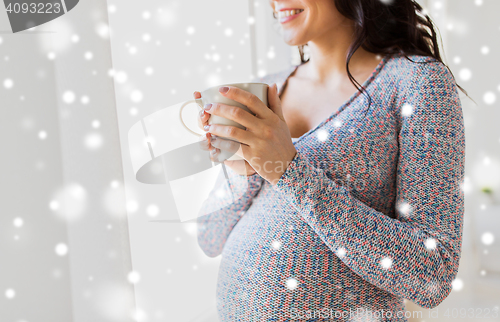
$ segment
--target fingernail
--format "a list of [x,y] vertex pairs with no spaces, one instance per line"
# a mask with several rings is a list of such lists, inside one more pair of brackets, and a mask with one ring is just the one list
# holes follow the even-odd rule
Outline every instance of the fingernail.
[[204,110],[201,110],[199,114],[200,114],[200,117],[203,117],[205,112]]
[[229,87],[223,86],[225,87],[220,87],[219,90],[220,93],[225,94],[229,89]]
[[204,110],[208,111],[212,107],[212,103],[208,103],[204,105]]
[[205,125],[204,128],[205,131],[208,131],[210,127],[210,125]]
[[212,148],[214,149],[211,149],[210,153],[212,156],[216,154],[216,148]]

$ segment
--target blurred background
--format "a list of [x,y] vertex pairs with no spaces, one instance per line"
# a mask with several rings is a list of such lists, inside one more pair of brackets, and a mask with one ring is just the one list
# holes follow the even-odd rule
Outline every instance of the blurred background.
[[[187,322],[216,321],[215,289],[220,258],[207,258],[197,246],[195,222],[180,221],[176,193],[170,184],[145,184],[137,181],[131,163],[128,135],[130,128],[153,113],[177,106],[192,98],[193,91],[224,83],[250,81],[288,68],[300,62],[297,49],[284,43],[268,1],[259,0],[237,1],[222,0],[210,1],[111,1],[84,0],[68,13],[43,25],[13,35],[5,10],[0,9],[0,123],[1,168],[0,183],[0,322],[164,321]],[[466,128],[466,176],[463,188],[466,196],[464,235],[460,270],[451,294],[436,310],[425,310],[408,301],[406,309],[414,315],[409,321],[433,321],[464,320],[499,321],[492,313],[500,306],[500,132],[499,126],[500,64],[498,60],[500,49],[500,2],[496,0],[420,0],[422,5],[438,27],[444,61],[475,103],[460,91]],[[172,140],[183,131],[175,117],[169,125]],[[194,201],[201,196],[187,193],[183,197]]]

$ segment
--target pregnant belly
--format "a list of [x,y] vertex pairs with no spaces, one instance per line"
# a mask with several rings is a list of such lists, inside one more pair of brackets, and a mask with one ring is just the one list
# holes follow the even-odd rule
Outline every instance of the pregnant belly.
[[360,307],[369,307],[376,306],[378,300],[387,303],[393,296],[375,287],[362,279],[346,266],[289,205],[285,206],[279,196],[262,198],[260,193],[247,212],[233,229],[224,247],[218,280],[217,293],[217,303],[221,321],[236,321],[242,319],[246,321],[286,321],[312,310],[335,311],[347,311]]

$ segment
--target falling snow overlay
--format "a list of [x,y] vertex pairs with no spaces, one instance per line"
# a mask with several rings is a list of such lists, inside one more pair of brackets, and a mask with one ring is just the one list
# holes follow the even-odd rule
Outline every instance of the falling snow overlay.
[[[252,200],[238,199],[238,203],[249,203],[248,209],[237,213],[227,221],[231,231],[251,231],[263,236],[250,236],[246,249],[234,246],[239,240],[227,232],[220,255],[210,259],[197,244],[199,228],[195,222],[170,223],[178,219],[176,193],[198,209],[214,185],[217,168],[211,178],[185,178],[195,188],[205,186],[204,191],[181,192],[166,185],[148,185],[137,181],[131,168],[127,132],[131,125],[152,113],[173,108],[192,98],[192,92],[225,83],[252,81],[283,70],[276,78],[281,80],[300,62],[297,47],[286,44],[292,35],[307,36],[311,33],[283,33],[267,1],[80,1],[78,7],[62,17],[22,33],[10,34],[7,14],[0,16],[0,80],[2,172],[0,183],[2,277],[0,291],[0,322],[68,321],[145,322],[217,322],[216,286],[223,253],[243,249],[239,257],[227,256],[222,274],[236,276],[243,290],[226,281],[226,289],[236,293],[231,302],[261,308],[257,313],[236,317],[234,321],[272,321],[277,319],[260,317],[273,303],[272,297],[260,304],[254,290],[271,295],[269,283],[278,294],[288,294],[283,303],[297,309],[303,305],[296,300],[315,298],[311,285],[329,285],[319,292],[320,307],[340,293],[346,309],[377,310],[369,299],[371,289],[362,293],[368,279],[353,270],[351,261],[364,248],[341,239],[332,245],[326,242],[340,235],[332,226],[331,239],[320,237],[320,220],[311,231],[312,216],[320,210],[310,202],[300,213],[312,213],[308,222],[285,197],[256,215],[256,209],[264,204],[260,196],[271,196],[267,183],[247,180],[248,187],[232,179],[233,191],[257,189]],[[422,308],[410,300],[402,300],[407,311],[419,310],[424,316],[411,322],[486,321],[500,306],[500,108],[500,41],[500,0],[417,0],[439,27],[437,36],[442,58],[470,98],[460,91],[466,134],[466,172],[460,186],[466,198],[459,274],[452,280],[450,295],[434,309]],[[317,149],[306,156],[320,178],[325,176],[346,189],[365,205],[386,214],[381,189],[387,192],[386,169],[377,158],[364,159],[356,156],[380,152],[380,146],[399,146],[393,132],[375,126],[376,133],[363,132],[359,126],[377,118],[356,118],[356,123],[340,116],[348,109],[303,138],[292,139],[297,149]],[[415,221],[416,203],[393,195],[394,213],[401,222],[425,232],[418,250],[441,254],[451,241]],[[401,113],[389,120],[405,122],[420,110],[408,101],[399,81],[408,75],[392,75],[390,86],[378,76],[369,86],[375,95],[381,88],[396,87],[389,100],[370,107],[380,113],[390,106]],[[374,243],[370,272],[389,274],[403,265],[396,255]],[[173,114],[165,138],[153,141],[156,147],[185,138],[182,125]],[[432,278],[409,285],[429,294],[438,294],[446,281]],[[426,128],[420,135],[431,156],[436,149],[436,132]],[[329,149],[339,133],[347,140],[352,151]],[[336,187],[329,185],[319,196],[328,202]],[[229,204],[222,188],[213,193],[219,203]],[[373,138],[368,147],[353,140],[353,136],[365,137]],[[284,2],[301,6],[319,2],[314,0]],[[391,6],[403,0],[374,0]],[[378,321],[382,319],[353,318],[349,321]],[[445,317],[446,311],[458,313],[460,318]],[[323,252],[330,261],[319,259],[315,251]],[[483,317],[469,318],[471,308]],[[422,263],[430,272],[435,262]],[[312,251],[308,255],[303,248],[310,242]],[[318,195],[310,183],[309,195]],[[187,107],[194,117],[195,105]],[[351,72],[355,72],[355,62],[351,59]],[[320,279],[310,278],[316,271]],[[358,103],[367,98],[361,93]],[[412,187],[422,186],[417,180]]]
[[[369,99],[357,93],[336,112],[294,142],[298,152],[278,182],[273,186],[257,174],[247,177],[230,174],[229,182],[237,188],[246,186],[241,182],[249,182],[246,194],[232,205],[199,218],[198,242],[208,256],[222,255],[217,287],[217,306],[222,321],[234,321],[243,316],[249,321],[285,321],[291,309],[319,309],[327,307],[336,310],[359,307],[369,310],[404,310],[404,298],[426,308],[435,307],[446,298],[456,281],[460,256],[464,208],[463,193],[460,186],[464,179],[465,142],[461,103],[452,75],[443,65],[423,56],[409,56],[416,62],[430,62],[426,64],[412,63],[403,56],[384,56],[364,85],[372,98],[372,106],[363,119]],[[260,80],[270,84],[278,82],[280,94],[294,68],[267,76]],[[210,196],[205,202],[206,210],[221,200]],[[486,235],[483,240],[490,242],[491,238]],[[389,321],[406,321],[394,318]],[[398,99],[389,99],[397,94]],[[244,291],[247,297],[239,296]]]

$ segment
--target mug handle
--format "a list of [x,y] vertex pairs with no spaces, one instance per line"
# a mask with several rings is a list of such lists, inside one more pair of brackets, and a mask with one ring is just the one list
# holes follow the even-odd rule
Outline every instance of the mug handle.
[[203,104],[202,100],[200,99],[195,99],[184,102],[181,106],[179,112],[179,116],[181,124],[190,132],[197,136],[200,136],[204,134],[205,133],[198,133],[190,129],[184,122],[182,118],[182,112],[185,106],[192,103],[196,103],[200,109]]

